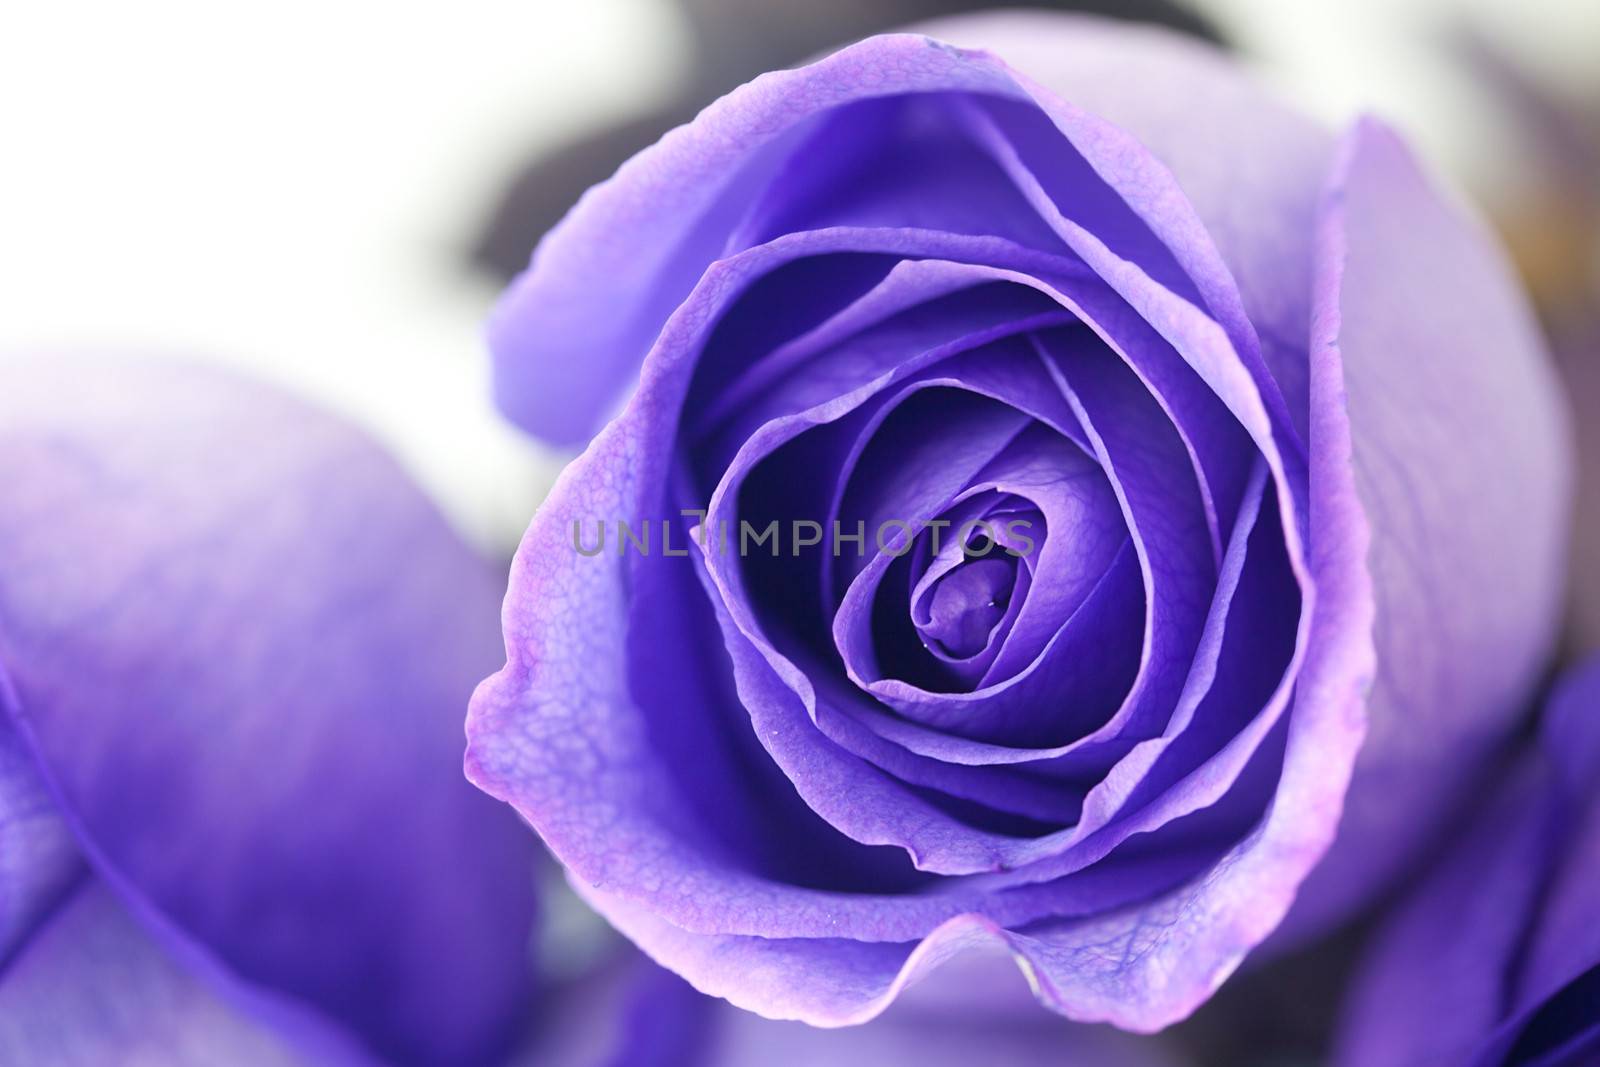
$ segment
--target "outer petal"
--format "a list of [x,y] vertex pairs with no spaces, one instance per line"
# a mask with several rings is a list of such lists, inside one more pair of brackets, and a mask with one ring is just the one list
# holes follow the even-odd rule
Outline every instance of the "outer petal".
[[1600,781],[1600,658],[1591,658],[1587,663],[1566,675],[1553,699],[1542,726],[1543,748],[1557,769],[1561,786],[1573,800],[1580,802],[1589,798]]
[[[35,924],[72,885],[84,876],[84,866],[72,834],[39,776],[31,756],[8,723],[0,722],[0,967],[13,954]],[[0,706],[11,701],[4,673],[0,669]]]
[[174,962],[107,889],[92,880],[66,898],[18,958],[9,963],[0,990],[0,1062],[61,1067],[97,1067],[113,1063],[127,1067],[282,1067],[303,1062],[269,1031],[237,1013],[210,988]]
[[489,326],[497,401],[514,422],[555,443],[582,443],[622,404],[653,341],[709,263],[726,253],[729,236],[782,162],[784,149],[809,131],[808,121],[829,107],[900,92],[970,89],[1015,94],[1015,86],[993,65],[967,63],[925,42],[886,36],[827,60],[825,73],[771,73],[709,106],[693,123],[678,128],[624,165],[612,179],[595,187],[541,243],[530,266],[504,295]]
[[[977,1014],[971,1010],[975,989],[964,982],[978,976],[971,973],[944,982],[934,979],[917,989],[917,994],[869,1025],[840,1030],[763,1019],[701,995],[676,976],[640,958],[629,958],[616,964],[604,983],[589,981],[569,995],[569,1014],[585,1019],[585,1044],[580,1046],[558,1028],[550,1045],[535,1045],[526,1064],[558,1063],[575,1067],[640,1067],[691,1063],[699,1067],[742,1067],[757,1063],[774,1067],[831,1067],[835,1064],[918,1064],[927,1067],[965,1067],[976,1062],[1107,1067],[1179,1067],[1183,1061],[1158,1039],[1134,1037],[1108,1029],[1073,1025],[1043,1013],[1029,1002],[1017,976],[992,976],[1011,979],[1004,1005]],[[939,997],[961,1002],[964,1011],[951,1012]]]
[[[1209,45],[1164,29],[1061,14],[1020,11],[958,17],[920,24],[914,30],[962,47],[985,49],[1070,104],[1107,120],[1136,138],[1171,172],[1205,231],[1183,237],[1194,260],[1207,257],[1212,244],[1236,287],[1265,359],[1290,402],[1300,433],[1305,436],[1309,377],[1303,348],[1311,312],[1312,245],[1318,195],[1335,148],[1329,133],[1276,99],[1233,57]],[[1208,288],[1224,285],[1220,277],[1201,283]],[[1225,322],[1235,334],[1246,328]]]
[[[627,163],[614,178],[592,189],[541,244],[530,267],[509,290],[490,325],[498,401],[513,419],[535,434],[562,443],[581,443],[620,406],[655,335],[708,263],[726,252],[726,243],[751,199],[771,179],[783,148],[811,132],[804,120],[834,105],[901,92],[966,90],[1024,99],[1030,92],[978,55],[959,63],[900,36],[879,38],[827,59],[827,78],[807,78],[808,90],[796,94],[791,72],[771,74],[725,98]],[[1170,32],[1069,15],[1037,13],[952,19],[914,28],[948,43],[991,51],[1066,101],[1124,126],[1173,169],[1204,227],[1172,226],[1159,209],[1170,198],[1165,177],[1148,173],[1134,212],[1162,237],[1208,301],[1222,296],[1236,279],[1245,301],[1219,299],[1217,309],[1236,344],[1247,340],[1253,320],[1265,357],[1303,413],[1307,378],[1301,353],[1309,302],[1310,240],[1316,195],[1332,145],[1329,136],[1276,103],[1216,52]],[[1076,145],[1095,166],[1141,169],[1113,131],[1076,121]]]
[[829,1067],[842,1063],[886,1064],[913,1063],[929,1067],[962,1067],[977,1063],[990,1063],[1109,1067],[1177,1067],[1181,1061],[1150,1038],[1126,1035],[1104,1027],[1089,1027],[1039,1017],[1007,1025],[962,1024],[959,1017],[925,1018],[893,1013],[867,1026],[845,1030],[820,1029],[793,1022],[775,1022],[719,1005],[711,1009],[721,1024],[713,1034],[714,1067],[732,1067],[757,1062],[777,1067]]
[[977,1063],[1093,1064],[1097,1067],[1177,1067],[1179,1060],[1154,1039],[1134,1037],[1105,1028],[1069,1024],[1036,1011],[1013,1019],[974,1020],[961,1013],[926,1012],[911,1004],[900,1005],[864,1028],[820,1029],[793,1022],[775,1022],[710,1001],[713,1024],[708,1035],[709,1067],[729,1067],[758,1062],[776,1067],[826,1067],[841,1063],[914,1063],[931,1067],[957,1067]]
[[[1306,885],[1290,929],[1310,929],[1360,903],[1418,855],[1526,708],[1530,692],[1547,662],[1560,612],[1571,468],[1566,416],[1529,310],[1498,248],[1480,226],[1438,193],[1393,132],[1368,119],[1349,132],[1329,190],[1319,231],[1327,269],[1318,277],[1318,314],[1338,323],[1334,338],[1342,355],[1358,491],[1374,530],[1371,562],[1377,605],[1378,676],[1369,703],[1369,729],[1334,848]],[[1485,590],[1494,590],[1493,611],[1482,607]]]
[[1344,1014],[1335,1062],[1345,1067],[1456,1067],[1467,1063],[1500,1021],[1510,995],[1511,967],[1540,893],[1553,843],[1547,797],[1536,766],[1529,764],[1489,798],[1469,832],[1380,931],[1373,950],[1356,977]]
[[473,683],[495,660],[495,580],[390,461],[354,431],[285,397],[214,372],[152,362],[63,359],[0,364],[0,464],[7,496],[0,523],[0,665],[6,716],[36,761],[95,871],[169,948],[269,1000],[340,1021],[371,1048],[399,1061],[476,1061],[504,1041],[528,990],[523,935],[531,923],[531,843],[459,776],[460,713]]
[[[1529,752],[1482,805],[1447,853],[1380,930],[1352,988],[1338,1042],[1338,1063],[1352,1067],[1534,1063],[1533,1051],[1594,1040],[1600,1030],[1594,991],[1600,984],[1600,940],[1593,921],[1600,896],[1600,782],[1600,660],[1566,679],[1546,715],[1542,751]],[[1536,1062],[1589,1063],[1590,1052]]]
[[[1600,968],[1600,926],[1593,921],[1600,910],[1600,659],[1593,659],[1586,666],[1565,678],[1547,713],[1543,733],[1545,757],[1552,767],[1563,836],[1562,852],[1553,869],[1550,884],[1541,903],[1537,933],[1524,948],[1521,970],[1517,976],[1517,1007],[1539,1004],[1589,969]],[[1594,1005],[1592,1022],[1600,1025],[1600,1004]]]

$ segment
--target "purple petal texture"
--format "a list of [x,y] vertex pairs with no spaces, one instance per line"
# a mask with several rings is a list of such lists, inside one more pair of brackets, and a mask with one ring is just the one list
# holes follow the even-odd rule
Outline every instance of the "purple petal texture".
[[[80,854],[71,832],[60,816],[59,809],[40,778],[32,758],[11,728],[0,729],[0,958],[10,958],[44,914],[82,877]],[[0,694],[4,694],[4,674],[0,672]]]
[[60,902],[49,920],[8,963],[0,991],[0,1056],[7,1062],[86,1067],[107,1064],[169,1064],[175,1067],[204,1067],[221,1063],[252,1067],[305,1062],[270,1030],[241,1013],[179,964],[137,922],[104,884],[87,878]]
[[[955,9],[970,10],[1011,5],[937,0],[879,0],[870,4],[838,0],[803,5],[753,4],[748,0],[680,0],[676,5],[687,19],[692,57],[686,67],[691,82],[677,98],[657,98],[652,113],[608,128],[581,131],[576,141],[547,147],[526,162],[503,193],[471,251],[473,262],[504,283],[521,271],[540,236],[562,217],[583,189],[609,176],[622,162],[730,88],[768,69],[790,66],[844,43]],[[1219,33],[1200,13],[1176,0],[1052,0],[1032,6],[1095,13],[1133,21],[1164,25],[1207,40],[1220,41]]]
[[[1568,422],[1529,311],[1487,231],[1433,191],[1400,140],[1379,125],[1365,121],[1348,138],[1329,193],[1323,232],[1337,226],[1344,263],[1337,296],[1322,288],[1318,298],[1337,301],[1358,491],[1374,521],[1372,568],[1378,600],[1379,671],[1370,703],[1369,734],[1346,805],[1339,842],[1305,887],[1305,910],[1290,923],[1313,928],[1401,870],[1422,848],[1515,727],[1531,687],[1540,679],[1560,621],[1572,473]],[[1483,611],[1481,593],[1490,588],[1514,591]],[[1429,315],[1419,310],[1445,300],[1450,313]]]
[[[768,74],[716,103],[590,192],[544,242],[490,324],[500,406],[533,434],[589,446],[565,471],[522,541],[504,610],[508,664],[477,690],[469,717],[468,776],[522,813],[565,865],[576,890],[643,950],[698,988],[766,1016],[832,1027],[871,1020],[915,982],[977,950],[1011,955],[1042,1002],[1072,1019],[1152,1031],[1191,1013],[1283,919],[1304,880],[1341,834],[1292,924],[1300,937],[1348,914],[1394,877],[1510,727],[1553,637],[1568,481],[1566,432],[1536,334],[1492,244],[1426,181],[1392,133],[1366,121],[1338,140],[1274,103],[1218,55],[1175,36],[1070,17],[1006,14],[869,40],[799,70]],[[1034,523],[1028,550],[983,557],[931,537],[977,519]],[[621,522],[655,531],[655,553],[615,537],[598,552],[577,551],[575,532]],[[808,549],[787,532],[802,523],[901,533]],[[742,527],[783,529],[782,546],[747,548]],[[1502,591],[1496,613],[1467,610],[1486,587]]]
[[[1096,1067],[1184,1067],[1185,1061],[1156,1038],[1129,1036],[1107,1028],[1072,1025],[1041,1013],[976,1015],[971,1011],[972,986],[951,980],[931,983],[868,1026],[843,1029],[818,1029],[799,1023],[766,1020],[697,993],[683,980],[637,957],[629,957],[563,993],[570,1005],[561,1019],[546,1027],[518,1063],[560,1064],[564,1067],[640,1067],[693,1064],[697,1067],[735,1067],[755,1063],[784,1067],[826,1067],[833,1064],[924,1064],[933,1067],[986,1063],[1092,1064]],[[1009,979],[1007,990],[1032,1006],[1013,967],[1010,975],[985,974],[986,979]],[[967,1011],[951,1013],[935,997],[960,996]]]
[[1545,717],[1542,749],[1525,755],[1495,791],[1482,798],[1480,810],[1437,865],[1385,923],[1357,976],[1345,1010],[1337,1063],[1366,1066],[1490,1067],[1505,1064],[1583,1067],[1600,1055],[1600,941],[1593,919],[1600,902],[1600,662],[1592,661],[1562,683]]
[[0,1041],[6,1062],[108,1062],[96,1048],[183,1049],[188,1062],[271,1062],[279,1040],[317,1061],[479,1063],[509,1041],[529,991],[526,939],[532,919],[532,849],[517,825],[459,778],[459,709],[495,654],[495,580],[391,461],[354,430],[287,397],[218,372],[163,361],[60,356],[0,363],[0,463],[8,499],[0,519],[0,837],[4,837]]

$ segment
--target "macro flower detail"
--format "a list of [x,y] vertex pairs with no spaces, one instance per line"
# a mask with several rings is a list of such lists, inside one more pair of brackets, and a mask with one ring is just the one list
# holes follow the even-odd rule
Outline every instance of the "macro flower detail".
[[527,946],[533,923],[533,844],[508,815],[459,778],[460,708],[495,655],[496,578],[387,456],[354,429],[283,394],[217,370],[161,360],[55,354],[0,362],[0,688],[0,1060],[8,1064],[472,1064],[504,1061],[533,993]]
[[1539,739],[1485,796],[1443,857],[1382,924],[1353,979],[1335,1063],[1352,1067],[1582,1067],[1600,1058],[1600,937],[1593,919],[1600,902],[1600,661],[1592,660],[1562,680],[1547,710]]
[[[941,992],[916,1004],[903,1003],[869,1027],[821,1029],[798,1023],[766,1020],[695,992],[687,983],[632,953],[567,987],[555,989],[540,1002],[562,1012],[560,1019],[548,1021],[536,1042],[515,1062],[518,1067],[555,1064],[565,1067],[594,1067],[655,1062],[711,1067],[743,1067],[754,1062],[779,1067],[825,1067],[830,1064],[924,1064],[928,1067],[963,1067],[974,1062],[1091,1064],[1095,1067],[1191,1067],[1192,1061],[1157,1038],[1125,1034],[1103,1027],[1078,1026],[1035,1009],[1018,982],[1008,990],[1026,1003],[988,1012],[971,1010],[971,988],[958,979],[944,982]],[[961,1002],[966,1010],[952,1011],[943,997]]]
[[[1568,455],[1541,348],[1495,248],[1432,187],[1392,131],[1365,120],[1337,139],[1273,102],[1217,54],[1164,34],[1065,17],[1005,15],[873,39],[737,90],[633,160],[579,203],[504,298],[491,327],[500,406],[531,433],[588,447],[566,470],[521,542],[504,611],[508,662],[473,697],[467,774],[533,824],[587,900],[650,955],[702,990],[766,1015],[837,1026],[873,1018],[912,980],[966,947],[1003,944],[1048,1006],[1076,1019],[1154,1030],[1192,1012],[1280,922],[1319,860],[1294,925],[1308,931],[1348,913],[1400,870],[1508,728],[1548,649],[1557,608]],[[1487,583],[1500,599],[1493,613],[1465,608]]]

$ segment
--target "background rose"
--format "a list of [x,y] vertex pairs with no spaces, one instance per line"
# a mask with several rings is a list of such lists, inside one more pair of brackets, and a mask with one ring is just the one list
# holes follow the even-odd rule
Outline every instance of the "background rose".
[[1528,753],[1483,801],[1448,853],[1380,929],[1364,967],[1355,976],[1336,1062],[1353,1067],[1539,1065],[1580,1067],[1600,1058],[1600,935],[1593,920],[1600,905],[1600,661],[1591,661],[1562,684],[1550,707],[1536,751]]
[[459,777],[460,706],[495,654],[496,580],[385,455],[352,429],[284,395],[221,373],[158,360],[58,357],[0,360],[0,837],[0,1061],[10,1064],[482,1063],[502,1054],[516,1037],[529,998],[533,847],[524,832]]
[[[835,1024],[870,1018],[920,971],[966,945],[998,938],[1018,956],[1045,1002],[1072,1016],[1150,1029],[1191,1011],[1276,924],[1332,837],[1356,752],[1371,725],[1337,846],[1303,898],[1302,930],[1347,912],[1399,869],[1505,731],[1544,656],[1554,616],[1566,482],[1565,434],[1527,314],[1491,245],[1429,186],[1394,135],[1368,121],[1336,140],[1276,105],[1210,52],[1162,34],[1064,18],[1020,17],[933,26],[942,41],[990,47],[1014,66],[919,37],[877,38],[807,69],[758,79],[633,161],[555,230],[503,304],[493,329],[501,404],[531,431],[573,442],[622,409],[564,475],[522,542],[505,614],[509,664],[474,698],[468,773],[532,820],[590,900],[649,952],[706,990],[767,1014]],[[963,508],[1037,517],[1052,531],[1033,568],[997,573],[913,549],[909,576],[884,560],[843,573],[819,559],[578,557],[568,545],[574,521],[659,519],[702,506],[718,518],[930,517]]]

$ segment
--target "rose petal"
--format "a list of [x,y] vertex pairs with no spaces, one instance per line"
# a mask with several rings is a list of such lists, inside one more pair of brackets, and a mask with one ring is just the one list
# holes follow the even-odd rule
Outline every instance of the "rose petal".
[[1593,920],[1600,901],[1600,786],[1600,661],[1593,661],[1564,678],[1546,713],[1541,748],[1554,780],[1565,843],[1539,911],[1537,935],[1524,947],[1516,1005],[1523,1009],[1554,997],[1556,992],[1600,964],[1600,929]]
[[[223,1063],[245,1067],[291,1067],[304,1061],[268,1029],[242,1015],[204,983],[171,960],[107,889],[91,880],[66,897],[18,958],[9,963],[0,990],[0,1060],[18,1064],[82,1065],[156,1063],[178,1067],[210,1067]],[[332,1043],[321,1046],[322,1062],[358,1065],[373,1063],[355,1050]]]
[[1373,950],[1357,972],[1344,1008],[1335,1062],[1348,1067],[1409,1067],[1421,1063],[1467,1063],[1502,1019],[1510,993],[1510,969],[1543,886],[1555,838],[1539,767],[1529,762],[1480,805],[1471,830],[1380,929]]
[[[1146,202],[1131,205],[1147,225],[1173,227],[1164,232],[1190,276],[1208,295],[1235,284],[1249,327],[1224,314],[1234,339],[1257,335],[1262,356],[1286,399],[1297,432],[1307,438],[1309,379],[1303,348],[1311,314],[1312,243],[1318,194],[1334,153],[1333,137],[1266,91],[1242,65],[1223,51],[1160,29],[1050,13],[1008,12],[964,16],[920,24],[915,29],[959,46],[986,49],[1075,107],[1109,121],[1142,144],[1174,177],[1188,208],[1170,216]],[[1234,303],[1220,294],[1211,306],[1223,313]],[[1200,224],[1187,226],[1178,218],[1192,211]]]
[[[974,89],[1015,93],[1007,76],[991,63],[976,63],[921,38],[895,36],[877,38],[804,69],[770,74],[708,107],[694,123],[673,131],[592,192],[542,242],[529,269],[504,297],[490,326],[498,402],[514,420],[537,435],[568,444],[583,441],[619,403],[661,328],[689,293],[704,267],[721,255],[756,195],[783,165],[789,149],[809,132],[807,120],[833,106],[905,92]],[[646,304],[623,316],[617,308],[634,307],[633,294],[650,293]]]
[[[1570,465],[1565,422],[1535,325],[1503,258],[1487,234],[1432,188],[1396,135],[1369,119],[1350,131],[1330,185],[1320,232],[1326,269],[1318,275],[1318,312],[1341,351],[1359,497],[1373,519],[1372,568],[1377,596],[1378,675],[1369,702],[1370,728],[1333,851],[1308,882],[1290,927],[1308,933],[1354,906],[1413,862],[1523,712],[1527,694],[1544,667],[1560,612]],[[1495,590],[1494,610],[1482,609],[1483,590]]]
[[5,710],[48,782],[91,865],[133,911],[248,984],[319,1010],[392,1057],[475,1060],[506,1041],[529,990],[522,936],[531,923],[531,841],[459,778],[457,710],[494,656],[495,579],[387,458],[351,430],[283,395],[210,371],[154,361],[61,358],[0,365],[0,455],[9,497],[0,525],[0,657],[10,681]]
[[[0,967],[11,956],[40,918],[84,876],[84,866],[72,834],[41,779],[31,757],[7,721],[0,719]],[[0,661],[0,707],[16,704]]]

